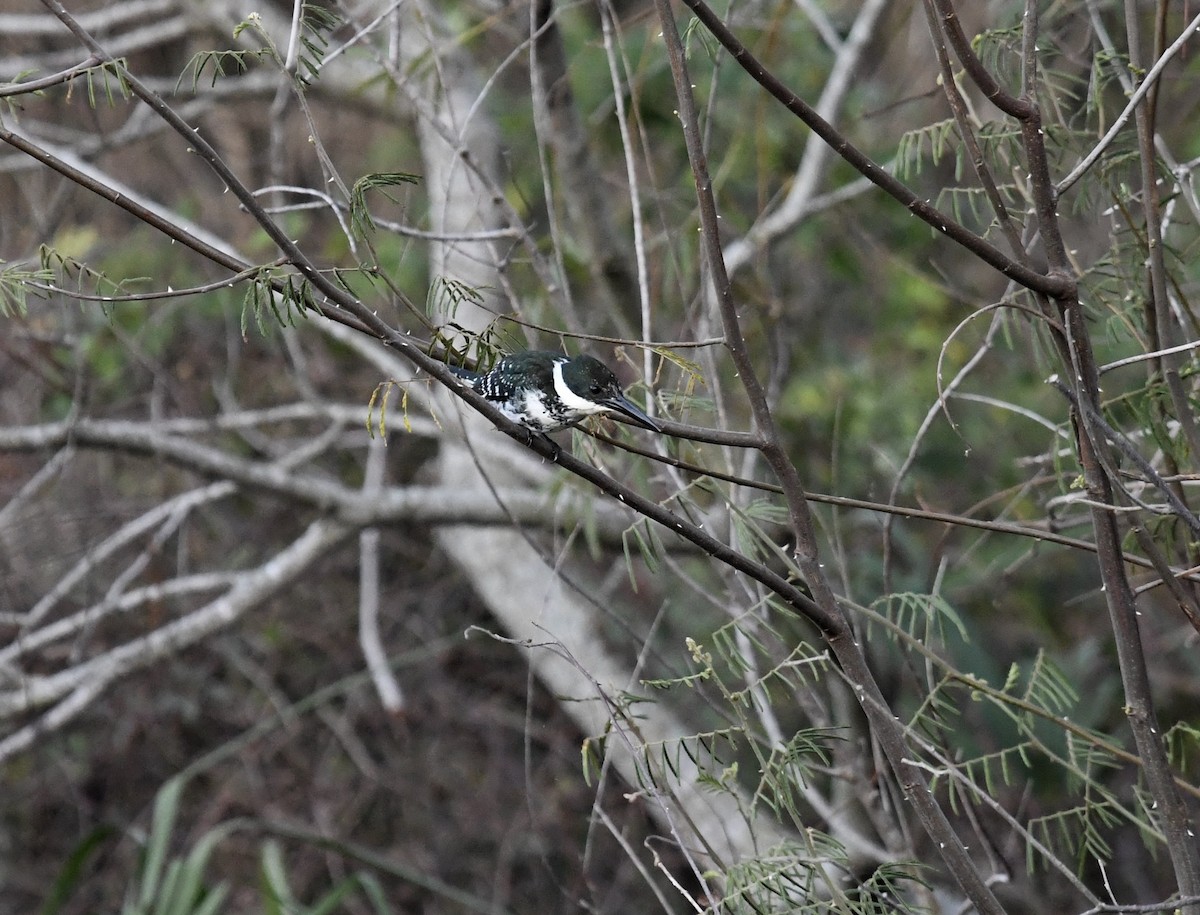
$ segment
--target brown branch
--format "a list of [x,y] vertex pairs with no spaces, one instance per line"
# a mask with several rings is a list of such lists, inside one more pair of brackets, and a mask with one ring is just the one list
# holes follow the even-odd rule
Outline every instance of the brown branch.
[[1112,427],[1089,402],[1077,398],[1070,388],[1054,377],[1049,383],[1069,399],[1075,410],[1085,413],[1087,422],[1098,431],[1136,465],[1147,481],[1161,492],[1176,515],[1193,533],[1196,537],[1200,539],[1200,520],[1188,507],[1176,493],[1173,487],[1167,483],[1124,435]]
[[[547,438],[535,436],[503,415],[493,404],[464,384],[443,363],[426,354],[410,336],[394,330],[372,311],[324,275],[264,210],[252,192],[235,175],[211,145],[156,94],[105,52],[104,48],[80,26],[58,0],[42,0],[87,48],[104,60],[119,67],[132,92],[153,109],[211,167],[287,258],[330,302],[332,312],[346,311],[362,325],[358,328],[379,338],[498,426],[501,431],[586,480],[643,515],[684,537],[718,560],[758,580],[825,631],[845,625],[840,617],[832,618],[798,587],[691,524],[592,467],[566,454]],[[97,192],[112,200],[101,185]]]
[[1065,277],[1039,273],[1010,258],[998,249],[926,201],[868,157],[775,76],[744,46],[703,0],[682,0],[730,53],[742,68],[775,98],[800,119],[841,157],[872,182],[933,228],[978,256],[982,260],[1023,286],[1056,298],[1070,291],[1071,285]]
[[[1029,170],[1034,208],[1052,276],[1064,281],[1057,299],[1065,328],[1076,441],[1091,507],[1101,577],[1116,643],[1129,721],[1144,768],[1147,785],[1156,802],[1180,891],[1191,896],[1200,891],[1200,855],[1189,827],[1187,810],[1174,784],[1155,712],[1134,597],[1127,578],[1116,518],[1107,507],[1113,503],[1113,483],[1106,454],[1105,431],[1099,409],[1098,369],[1058,219],[1058,193],[1049,173],[1041,115],[1035,97],[1037,74],[1038,3],[1026,0],[1022,47],[1023,97],[1017,101],[998,91],[991,94],[995,102],[1018,120]],[[1156,217],[1153,145],[1144,108],[1138,112],[1147,224],[1153,232]],[[978,61],[961,34],[956,16],[943,15],[944,28],[968,72],[986,94],[999,87]],[[1137,3],[1126,0],[1126,19],[1130,42],[1131,66],[1137,70]],[[1150,236],[1153,291],[1164,295],[1155,303],[1165,308],[1165,284],[1162,271],[1153,269],[1154,237]],[[1184,520],[1195,518],[1176,498],[1173,506]],[[944,13],[950,10],[950,0],[935,0]],[[1170,340],[1159,340],[1159,346],[1169,346]]]
[[[810,502],[944,524],[949,528],[964,527],[994,533],[1021,537],[1078,550],[1094,553],[1098,550],[1093,542],[1064,535],[1048,528],[1000,521],[989,521],[962,514],[929,510],[811,491],[806,492]],[[727,473],[657,452],[599,433],[590,433],[598,440],[633,454],[685,471],[761,491],[782,494],[783,490],[779,485]],[[1164,576],[1164,584],[1182,579],[1200,582],[1200,572],[1184,570],[1176,571],[1158,563],[1152,558],[1126,554],[1123,559],[1130,564],[1154,569]]]
[[[764,442],[760,451],[780,483],[796,542],[795,555],[799,568],[815,598],[815,606],[806,614],[817,624],[845,674],[879,744],[904,792],[942,859],[966,895],[984,915],[1002,915],[1003,908],[981,876],[938,802],[933,796],[923,773],[913,760],[902,728],[879,688],[869,664],[832,591],[819,561],[815,528],[798,472],[782,448],[767,398],[745,343],[725,266],[703,139],[683,46],[669,0],[655,0],[668,55],[688,157],[692,169],[709,272],[715,291],[727,345],[750,406],[756,427]],[[704,25],[733,37],[699,0],[685,0],[694,10],[701,7],[710,14]],[[770,76],[760,64],[752,71],[747,51],[738,62],[764,84],[762,77]],[[837,132],[807,106],[799,103],[832,134]],[[1008,264],[1012,263],[980,239],[981,243]],[[837,151],[845,157],[849,145],[845,140]]]
[[[1153,90],[1147,94],[1146,103],[1136,108],[1135,117],[1142,189],[1141,198],[1149,268],[1147,306],[1147,324],[1153,335],[1153,349],[1171,348],[1181,342],[1171,312],[1167,288],[1167,270],[1164,258],[1161,205],[1154,140],[1155,107],[1159,93]],[[1200,431],[1197,427],[1189,398],[1180,377],[1181,355],[1169,354],[1157,360],[1159,370],[1165,382],[1175,414],[1193,456],[1200,455]],[[1127,9],[1126,20],[1129,34],[1129,62],[1131,74],[1135,80],[1145,69],[1138,33],[1138,11]]]
[[0,98],[22,95],[43,90],[72,80],[101,62],[99,58],[93,55],[79,63],[58,73],[47,76],[37,80],[0,85]]
[[1019,120],[1027,118],[1032,113],[1032,104],[1029,97],[1019,98],[1012,95],[1000,85],[979,59],[962,29],[961,23],[953,7],[952,0],[933,0],[940,16],[943,31],[967,73],[986,98],[1002,111]]
[[[1026,254],[1018,229],[1010,215],[989,169],[975,133],[969,121],[966,104],[958,88],[948,56],[945,37],[938,27],[938,13],[937,0],[922,0],[938,62],[943,90],[955,121],[958,132],[967,148],[973,169],[995,214],[998,223],[1016,259],[1027,265]],[[955,49],[961,60],[962,55],[956,42]],[[943,13],[941,20],[945,25],[947,19]],[[967,42],[966,48],[970,52],[970,46]]]
[[[1108,596],[1129,720],[1139,753],[1145,761],[1144,770],[1147,786],[1154,799],[1180,892],[1188,896],[1200,895],[1200,855],[1189,813],[1175,785],[1157,719],[1134,598],[1125,580],[1124,569],[1115,563],[1121,556],[1113,518],[1106,517],[1107,527],[1112,527],[1112,556],[1106,564],[1106,553],[1101,551],[1102,569],[1107,570],[1106,587],[1111,579],[1117,590]],[[1151,300],[1157,314],[1158,347],[1170,347],[1174,342],[1174,325],[1170,323],[1162,245],[1156,163],[1151,113],[1145,105],[1135,111],[1141,168],[1143,204],[1147,235]],[[1179,421],[1194,455],[1200,448],[1190,404],[1177,373],[1177,357],[1166,356],[1161,365]],[[1139,31],[1139,4],[1125,0],[1125,16],[1131,72],[1143,70]],[[1097,530],[1098,545],[1108,545],[1109,533]],[[1200,905],[1190,905],[1183,910],[1192,915],[1200,914]],[[1089,479],[1089,492],[1094,483]]]
[[[19,134],[13,132],[0,124],[0,139],[73,182],[112,203],[141,221],[207,259],[235,273],[229,282],[239,281],[261,269],[205,241],[123,193],[109,186],[76,168]],[[365,331],[365,326],[345,311],[337,308],[326,309],[316,304],[315,309],[325,316],[360,331]],[[264,278],[276,293],[283,293],[286,283],[282,278]]]

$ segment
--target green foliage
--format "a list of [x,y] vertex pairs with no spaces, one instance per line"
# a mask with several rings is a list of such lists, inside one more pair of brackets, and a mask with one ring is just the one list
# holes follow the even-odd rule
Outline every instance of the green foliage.
[[[721,690],[726,699],[738,705],[747,704],[749,691],[774,684],[786,689],[810,688],[827,668],[828,654],[805,639],[796,637],[788,628],[794,619],[792,612],[773,599],[766,599],[758,606],[752,606],[737,618],[718,628],[712,635],[712,654],[693,655],[696,660],[704,658],[707,664],[717,663]],[[755,678],[734,688],[728,681],[732,678],[744,678],[749,673]]]
[[[1044,651],[1039,650],[1026,676],[1026,684],[1021,697],[1024,702],[1043,710],[1052,715],[1065,713],[1078,702],[1078,694],[1074,687],[1057,666],[1048,659]],[[1012,691],[1019,683],[1021,675],[1019,666],[1014,662],[1004,686],[1005,691]]]
[[[967,629],[957,611],[941,596],[908,592],[887,595],[874,602],[871,606],[890,624],[885,630],[885,634],[894,639],[905,637],[913,642],[930,645],[942,643],[946,640],[946,624],[950,625],[961,639],[968,640]],[[869,634],[874,623],[868,621]]]
[[908,180],[921,173],[926,157],[935,166],[939,164],[943,157],[954,152],[960,145],[953,118],[948,118],[904,132],[897,145],[896,158],[896,173],[901,179]]
[[1120,85],[1121,74],[1129,72],[1128,55],[1117,51],[1111,51],[1106,48],[1098,48],[1093,56],[1093,64],[1089,72],[1091,76],[1085,112],[1095,122],[1102,132],[1106,128],[1107,114],[1109,110],[1109,95],[1114,89],[1125,95]]
[[482,293],[479,289],[452,277],[438,276],[433,279],[427,292],[426,311],[429,316],[444,315],[452,321],[458,308],[464,303],[481,304],[485,301]]
[[824,728],[802,728],[791,735],[781,747],[771,747],[768,757],[761,763],[761,775],[753,799],[766,803],[781,821],[790,820],[798,824],[803,823],[808,812],[803,788],[824,768],[832,765],[833,755],[830,749],[831,741],[845,738]]
[[[1121,824],[1136,824],[1148,846],[1161,848],[1162,834],[1141,824],[1153,821],[1152,799],[1135,789],[1135,805],[1122,797],[1110,778],[1121,767],[1120,751],[1105,735],[1078,725],[1080,695],[1071,678],[1040,649],[1028,663],[1011,662],[999,685],[990,685],[974,674],[964,674],[932,650],[945,636],[947,622],[961,638],[967,637],[961,617],[941,601],[918,595],[897,595],[869,614],[872,627],[882,624],[885,632],[923,657],[932,685],[909,720],[910,733],[926,733],[931,741],[958,748],[953,773],[936,771],[931,787],[947,791],[953,811],[977,806],[983,798],[1003,798],[1007,789],[1032,790],[1036,799],[1059,797],[1075,800],[1031,818],[1023,831],[1030,870],[1054,866],[1051,858],[1065,857],[1081,867],[1090,860],[1111,861],[1110,837]],[[999,713],[1009,726],[1006,730],[993,723],[987,728],[988,744],[1003,743],[999,748],[970,753],[980,705]]]
[[662,543],[656,526],[644,518],[640,518],[622,532],[622,546],[631,587],[637,591],[636,565],[633,560],[631,541],[643,563],[652,575],[657,572],[663,551]]
[[888,864],[875,869],[869,877],[849,892],[842,889],[847,861],[845,850],[829,837],[815,830],[806,832],[806,844],[790,843],[771,848],[760,856],[737,864],[725,873],[726,884],[722,911],[751,915],[809,913],[825,915],[834,911],[851,915],[892,915],[924,913],[930,911],[912,902],[914,888],[924,885],[914,864]]
[[304,3],[302,7],[300,40],[303,50],[299,55],[299,64],[303,72],[297,76],[305,86],[317,80],[323,65],[328,45],[327,35],[339,26],[342,20],[334,8],[312,3]]
[[[793,569],[798,576],[799,572],[793,560],[777,543],[779,537],[778,526],[787,522],[787,509],[778,498],[756,498],[742,506],[729,502],[730,516],[734,532],[734,543],[739,550],[757,561],[769,561],[778,560]],[[764,522],[777,529],[774,537],[764,526]]]
[[219,79],[241,75],[249,71],[252,61],[262,62],[275,59],[273,52],[269,48],[254,50],[208,50],[197,52],[191,59],[177,81],[175,88],[176,93],[190,73],[190,92],[197,93],[201,78],[209,71],[210,87],[214,87]]
[[[207,874],[217,849],[235,834],[253,827],[249,820],[237,819],[221,823],[204,832],[180,855],[173,852],[187,778],[177,776],[166,783],[156,795],[149,832],[144,838],[137,870],[131,877],[121,915],[220,915],[229,911],[227,903],[233,886],[227,881],[212,882]],[[350,894],[357,893],[366,899],[372,911],[381,915],[392,911],[376,878],[367,871],[357,871],[340,880],[310,905],[303,903],[291,889],[291,879],[280,842],[269,837],[261,845],[261,911],[270,915],[330,915],[341,910]],[[64,910],[75,892],[82,887],[89,865],[104,851],[116,832],[109,827],[95,830],[81,842],[64,866],[50,896],[40,911],[42,915],[55,915]]]
[[100,826],[90,831],[75,847],[65,862],[48,895],[39,911],[41,915],[54,915],[62,911],[74,892],[82,884],[92,860],[103,854],[110,842],[116,834],[116,830],[108,826]]
[[[812,860],[807,849],[794,844],[768,849],[766,854],[739,863],[725,873],[726,885],[723,904],[730,913],[762,913],[785,912],[794,913],[828,911],[827,903],[819,900],[825,881],[821,879],[821,864]],[[830,867],[845,854],[835,845],[827,845],[822,854]]]
[[[240,325],[242,337],[246,338],[249,321],[252,317],[260,334],[267,337],[272,326],[284,327],[295,326],[297,316],[303,314],[314,306],[310,284],[307,279],[291,271],[266,266],[250,278],[242,303]],[[266,320],[268,313],[273,320],[273,324]]]
[[[19,113],[20,109],[17,102],[18,96],[14,94],[0,93],[0,102],[11,115],[15,115]],[[7,83],[0,83],[0,87],[15,87],[38,71],[34,70],[25,70],[14,74]]]
[[716,791],[727,792],[736,784],[737,771],[734,756],[744,736],[740,728],[730,727],[685,736],[667,741],[649,742],[641,748],[642,763],[639,767],[641,786],[646,789],[667,790],[695,771],[706,786]]
[[179,810],[181,794],[185,784],[182,779],[171,779],[160,791],[155,801],[150,832],[146,839],[140,868],[132,883],[128,900],[122,910],[122,915],[214,915],[222,910],[229,888],[224,882],[209,886],[205,876],[210,859],[217,845],[242,824],[235,822],[222,824],[206,832],[184,856],[170,858],[170,848]]
[[299,900],[291,889],[290,878],[280,843],[272,838],[263,842],[261,860],[262,895],[264,904],[263,915],[331,915],[348,909],[344,902],[356,892],[366,897],[372,910],[379,915],[385,915],[392,910],[377,879],[368,872],[356,872],[340,880],[311,905],[306,905]]
[[294,60],[289,61],[289,53],[282,53],[264,28],[260,14],[252,13],[233,28],[233,39],[239,39],[248,32],[256,36],[263,46],[255,50],[205,50],[194,55],[185,68],[176,85],[176,90],[191,72],[191,91],[195,92],[205,71],[211,71],[211,86],[219,79],[239,75],[247,71],[251,61],[272,62],[279,67],[294,63],[294,76],[299,86],[307,87],[319,77],[328,47],[328,34],[339,26],[342,20],[334,10],[317,4],[303,3],[301,10]]
[[1048,851],[1074,861],[1081,872],[1087,864],[1095,861],[1106,862],[1112,861],[1112,848],[1104,837],[1104,832],[1115,827],[1121,819],[1113,809],[1114,805],[1100,801],[1093,801],[1030,820],[1028,828],[1032,841],[1027,843],[1026,866],[1031,873],[1038,869],[1039,863],[1043,868],[1047,866],[1045,855]]
[[[63,288],[73,287],[80,292],[100,299],[103,308],[106,300],[131,294],[135,285],[150,279],[145,276],[129,277],[113,280],[102,270],[94,267],[70,254],[48,245],[42,245],[39,250],[40,274],[53,278],[55,284]],[[59,237],[60,244],[67,239]]]
[[50,282],[54,279],[54,272],[44,265],[39,268],[31,269],[23,264],[8,264],[0,259],[0,317],[10,317],[17,315],[24,316],[27,312],[28,297],[32,293],[39,294],[37,287]]
[[[92,108],[97,108],[98,96],[102,94],[109,107],[115,105],[118,99],[127,99],[130,95],[130,89],[125,78],[127,67],[125,58],[117,58],[111,61],[103,61],[75,72],[68,85],[67,98],[71,98],[80,79],[84,82],[88,105]],[[3,87],[7,91],[0,96],[0,102],[15,116],[21,112],[19,101],[20,84],[38,71],[30,70],[15,74]],[[44,98],[44,90],[29,93]]]
[[366,427],[368,434],[374,439],[377,430],[380,437],[387,440],[387,414],[389,399],[393,390],[398,388],[401,393],[401,402],[400,406],[405,432],[413,432],[409,417],[407,385],[389,380],[378,384],[373,390],[367,406]]
[[1197,760],[1200,756],[1200,727],[1186,722],[1178,722],[1167,731],[1165,738],[1168,750],[1168,756],[1173,766],[1182,772],[1187,772],[1195,767]]
[[[1021,144],[1021,132],[1008,121],[997,120],[984,122],[978,127],[977,136],[984,159],[993,163],[993,171],[1003,174],[1023,160],[1023,150]],[[1022,187],[1019,194],[1015,191],[1008,198],[1008,202],[1011,206],[1027,190]]]
[[[130,89],[124,77],[127,68],[125,59],[121,58],[110,62],[103,62],[87,69],[83,72],[89,106],[93,108],[97,107],[97,95],[100,91],[109,106],[115,105],[118,97],[126,100],[130,95]],[[74,89],[73,82],[70,90]]]
[[[1075,684],[1044,650],[1003,670],[996,685],[962,672],[935,651],[965,643],[969,635],[968,623],[944,597],[902,592],[882,599],[866,612],[869,638],[878,645],[880,635],[923,658],[931,684],[907,726],[931,748],[946,745],[958,748],[952,772],[934,763],[932,789],[945,793],[951,811],[961,814],[1012,791],[1029,792],[1038,809],[1018,831],[1024,838],[1030,872],[1056,867],[1054,859],[1071,861],[1078,870],[1093,861],[1112,861],[1112,834],[1125,823],[1137,825],[1148,845],[1161,847],[1162,835],[1142,824],[1153,821],[1152,800],[1139,789],[1132,805],[1115,789],[1111,776],[1120,769],[1119,750],[1102,734],[1075,724],[1080,698]],[[658,688],[715,686],[737,726],[702,732],[677,741],[647,746],[648,786],[661,791],[694,767],[712,790],[726,790],[749,774],[746,761],[756,761],[758,772],[751,805],[763,804],[780,818],[804,825],[810,814],[804,797],[809,785],[820,785],[843,735],[825,728],[799,727],[779,746],[766,746],[751,736],[756,704],[777,702],[799,690],[820,690],[826,659],[808,648],[794,647],[791,655],[778,659],[780,648],[795,641],[754,613],[715,632],[711,650],[689,640],[696,672],[678,678],[646,682]],[[845,849],[815,829],[803,830],[812,848],[773,851],[739,864],[725,874],[730,911],[827,911],[827,873],[845,859]],[[845,911],[907,911],[912,869],[896,865],[860,885],[841,902]],[[1009,728],[987,727],[985,740],[975,740],[982,709],[998,712]],[[1181,730],[1167,739],[1179,747],[1196,745],[1195,730]],[[1067,802],[1042,809],[1041,802],[1061,795]],[[1005,744],[971,753],[973,743]]]
[[351,190],[350,213],[352,229],[360,236],[366,236],[375,229],[375,223],[366,201],[368,191],[379,190],[390,200],[398,202],[387,190],[392,187],[417,184],[422,179],[417,174],[398,173],[377,173],[365,175],[354,182]]
[[987,70],[999,76],[1001,83],[1015,86],[1019,78],[1020,56],[1023,34],[1023,29],[1020,23],[1007,27],[995,27],[983,30],[974,37],[971,42],[972,49],[979,58]]

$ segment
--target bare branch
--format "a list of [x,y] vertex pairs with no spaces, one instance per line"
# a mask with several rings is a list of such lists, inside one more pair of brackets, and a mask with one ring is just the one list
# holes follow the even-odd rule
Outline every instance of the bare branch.
[[[297,459],[303,452],[291,452],[287,460],[267,462],[245,459],[221,449],[163,432],[154,422],[79,420],[37,426],[0,428],[0,450],[25,451],[66,446],[109,449],[164,458],[196,472],[222,478],[222,487],[238,484],[289,497],[312,508],[332,512],[352,525],[397,523],[509,525],[513,520],[534,527],[594,521],[600,539],[618,546],[629,522],[627,514],[614,506],[589,508],[581,498],[567,493],[557,498],[540,491],[507,488],[500,490],[501,506],[484,491],[440,486],[389,487],[370,496],[321,475],[296,471]],[[153,513],[142,524],[157,525],[159,516]],[[146,529],[139,525],[129,536],[139,536]],[[229,494],[222,488],[212,499]],[[191,420],[182,427],[196,429]]]
[[[818,558],[815,528],[798,472],[782,448],[770,408],[746,347],[723,258],[715,206],[684,53],[669,0],[656,0],[679,104],[680,117],[696,189],[708,261],[726,340],[758,429],[764,440],[762,455],[780,481],[796,543],[795,554],[801,571],[815,598],[802,610],[817,625],[840,663],[903,790],[956,881],[981,912],[1001,915],[1002,907],[980,875],[918,769],[911,764],[905,738],[832,591]],[[685,0],[723,44],[733,37],[700,0]],[[739,60],[765,87],[773,78],[742,49]],[[799,104],[808,116],[805,122],[833,130],[803,103]],[[752,577],[784,596],[775,584],[758,575]],[[845,157],[847,144],[837,149]]]
[[1129,119],[1137,110],[1153,87],[1157,85],[1166,67],[1200,27],[1200,13],[1188,24],[1148,71],[1143,79],[1134,87],[1126,105],[1103,136],[1086,156],[1064,177],[1057,184],[1057,190],[1060,195],[1074,185],[1099,159],[1125,127]]
[[1061,277],[1049,276],[1033,271],[1010,259],[992,245],[928,203],[874,162],[781,82],[742,44],[703,0],[683,0],[686,4],[750,76],[801,120],[839,155],[867,178],[936,230],[944,234],[1008,277],[1028,288],[1053,297],[1061,296],[1072,288]]
[[67,69],[40,79],[5,85],[0,85],[0,98],[37,92],[72,80],[79,75],[100,63],[99,59],[93,56]]
[[[801,220],[815,212],[816,192],[834,150],[829,144],[810,137],[799,166],[793,175],[787,195],[779,206],[759,218],[742,238],[728,244],[725,249],[726,269],[732,275],[751,262],[758,252],[776,238],[794,228]],[[861,7],[845,40],[829,45],[836,55],[814,110],[816,114],[833,124],[853,83],[853,78],[883,16],[890,4],[890,0],[867,0]],[[807,5],[806,12],[816,24],[825,20]]]
[[302,575],[316,561],[352,533],[349,528],[322,519],[312,524],[301,536],[257,569],[242,573],[228,593],[180,619],[161,626],[149,634],[119,646],[57,674],[27,678],[14,689],[0,691],[0,715],[12,715],[59,702],[50,712],[0,741],[0,762],[7,761],[49,730],[60,728],[80,713],[113,683],[236,622],[241,616]]
[[[402,712],[405,706],[403,693],[388,663],[379,630],[380,586],[380,536],[378,528],[368,527],[360,532],[359,637],[364,658],[383,707],[392,714]],[[382,491],[386,464],[383,438],[376,438],[368,449],[363,486],[363,494],[369,498],[375,497]]]

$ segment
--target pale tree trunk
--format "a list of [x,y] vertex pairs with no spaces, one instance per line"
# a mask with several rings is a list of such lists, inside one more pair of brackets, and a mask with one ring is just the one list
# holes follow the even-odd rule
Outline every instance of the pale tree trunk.
[[[608,648],[596,625],[597,610],[561,582],[559,574],[518,532],[501,528],[445,527],[436,532],[437,543],[448,553],[507,634],[522,647],[534,673],[553,696],[569,699],[563,706],[585,736],[602,736],[614,721],[618,729],[607,740],[607,761],[628,784],[647,790],[648,810],[661,826],[689,848],[709,848],[725,865],[783,841],[784,833],[775,821],[759,818],[751,828],[739,808],[749,809],[733,796],[701,788],[698,771],[684,755],[682,768],[664,779],[642,747],[668,745],[694,732],[660,703],[640,704],[635,734],[608,702],[639,686],[632,657],[622,658]],[[494,133],[481,107],[466,125],[463,121],[482,89],[483,79],[439,32],[436,8],[409,3],[401,6],[401,69],[409,73],[408,63],[421,60],[419,131],[433,232],[460,233],[499,227],[504,221],[491,192],[463,161],[464,151],[476,165],[498,159]],[[477,416],[461,415],[462,424],[446,415],[442,423],[449,431],[463,430],[464,438],[444,437],[438,464],[443,483],[482,492],[487,485],[470,447],[472,440],[500,435]],[[431,276],[442,275],[481,290],[500,288],[494,268],[497,258],[486,242],[434,244]],[[452,320],[472,332],[482,331],[491,317],[484,309],[467,305],[457,308]],[[489,441],[486,476],[494,486],[518,482],[495,456],[494,441]],[[449,397],[438,397],[436,410],[452,415],[459,410]],[[569,557],[555,557],[562,570],[576,575]],[[525,464],[518,443],[511,444],[515,464]]]

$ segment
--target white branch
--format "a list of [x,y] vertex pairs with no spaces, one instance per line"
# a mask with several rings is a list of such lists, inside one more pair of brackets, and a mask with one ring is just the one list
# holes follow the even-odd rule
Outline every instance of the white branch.
[[[402,691],[393,673],[379,632],[380,552],[380,534],[377,527],[368,527],[360,533],[359,641],[367,667],[383,707],[389,712],[395,714],[403,711],[405,703]],[[363,487],[364,496],[371,499],[382,491],[386,459],[383,439],[375,438],[368,449]]]
[[189,594],[231,587],[235,583],[238,572],[214,572],[189,575],[127,591],[115,599],[106,598],[101,602],[17,637],[14,641],[0,649],[0,665],[8,665],[24,656],[55,642],[73,635],[100,622],[108,616],[129,611],[143,605]]
[[[27,678],[17,687],[0,693],[0,714],[9,715],[42,707],[68,696],[84,696],[88,702],[115,681],[164,657],[175,653],[232,624],[247,612],[296,579],[314,562],[352,532],[348,527],[323,519],[312,523],[299,538],[258,568],[237,575],[235,584],[228,593],[186,616],[57,674]],[[52,719],[44,718],[24,728],[0,742],[0,763],[28,745]],[[76,707],[71,704],[71,718],[81,710],[85,703]],[[57,727],[66,722],[55,719]]]
[[[781,205],[758,221],[743,237],[726,246],[725,259],[728,272],[731,276],[751,261],[763,247],[780,235],[790,230],[811,212],[818,185],[833,154],[831,147],[814,136],[809,139],[787,196]],[[837,55],[816,108],[817,113],[827,121],[834,122],[849,90],[855,72],[889,0],[865,0],[846,40],[835,47]]]
[[[28,451],[62,446],[70,442],[76,446],[140,453],[162,458],[194,471],[294,499],[313,508],[332,512],[352,526],[395,523],[510,525],[515,521],[525,526],[560,528],[586,522],[595,524],[597,534],[604,542],[619,543],[633,516],[614,502],[596,504],[593,496],[566,488],[556,495],[527,487],[511,486],[493,490],[481,486],[390,486],[372,495],[345,486],[333,479],[295,470],[292,459],[271,463],[237,457],[216,447],[160,433],[155,422],[76,420],[33,426],[0,428],[0,451]],[[688,548],[676,541],[668,541],[668,548]]]
[[214,484],[178,495],[158,505],[123,526],[91,550],[45,594],[20,620],[22,627],[27,630],[42,619],[78,584],[82,581],[101,563],[180,512],[185,512],[202,504],[226,497],[237,489],[232,483],[224,482]]
[[[123,2],[101,9],[78,13],[75,18],[83,28],[89,31],[98,31],[110,34],[142,19],[160,19],[176,11],[178,0],[123,0]],[[58,17],[48,13],[35,14],[0,14],[0,37],[12,38],[37,36],[70,38]]]
[[[1059,195],[1072,186],[1082,175],[1087,172],[1120,132],[1154,85],[1169,62],[1181,49],[1200,26],[1200,14],[1197,14],[1154,64],[1133,92],[1126,106],[1106,133],[1087,156],[1065,177],[1057,185],[1056,189]],[[1127,76],[1123,75],[1122,80],[1128,93],[1133,87]]]

